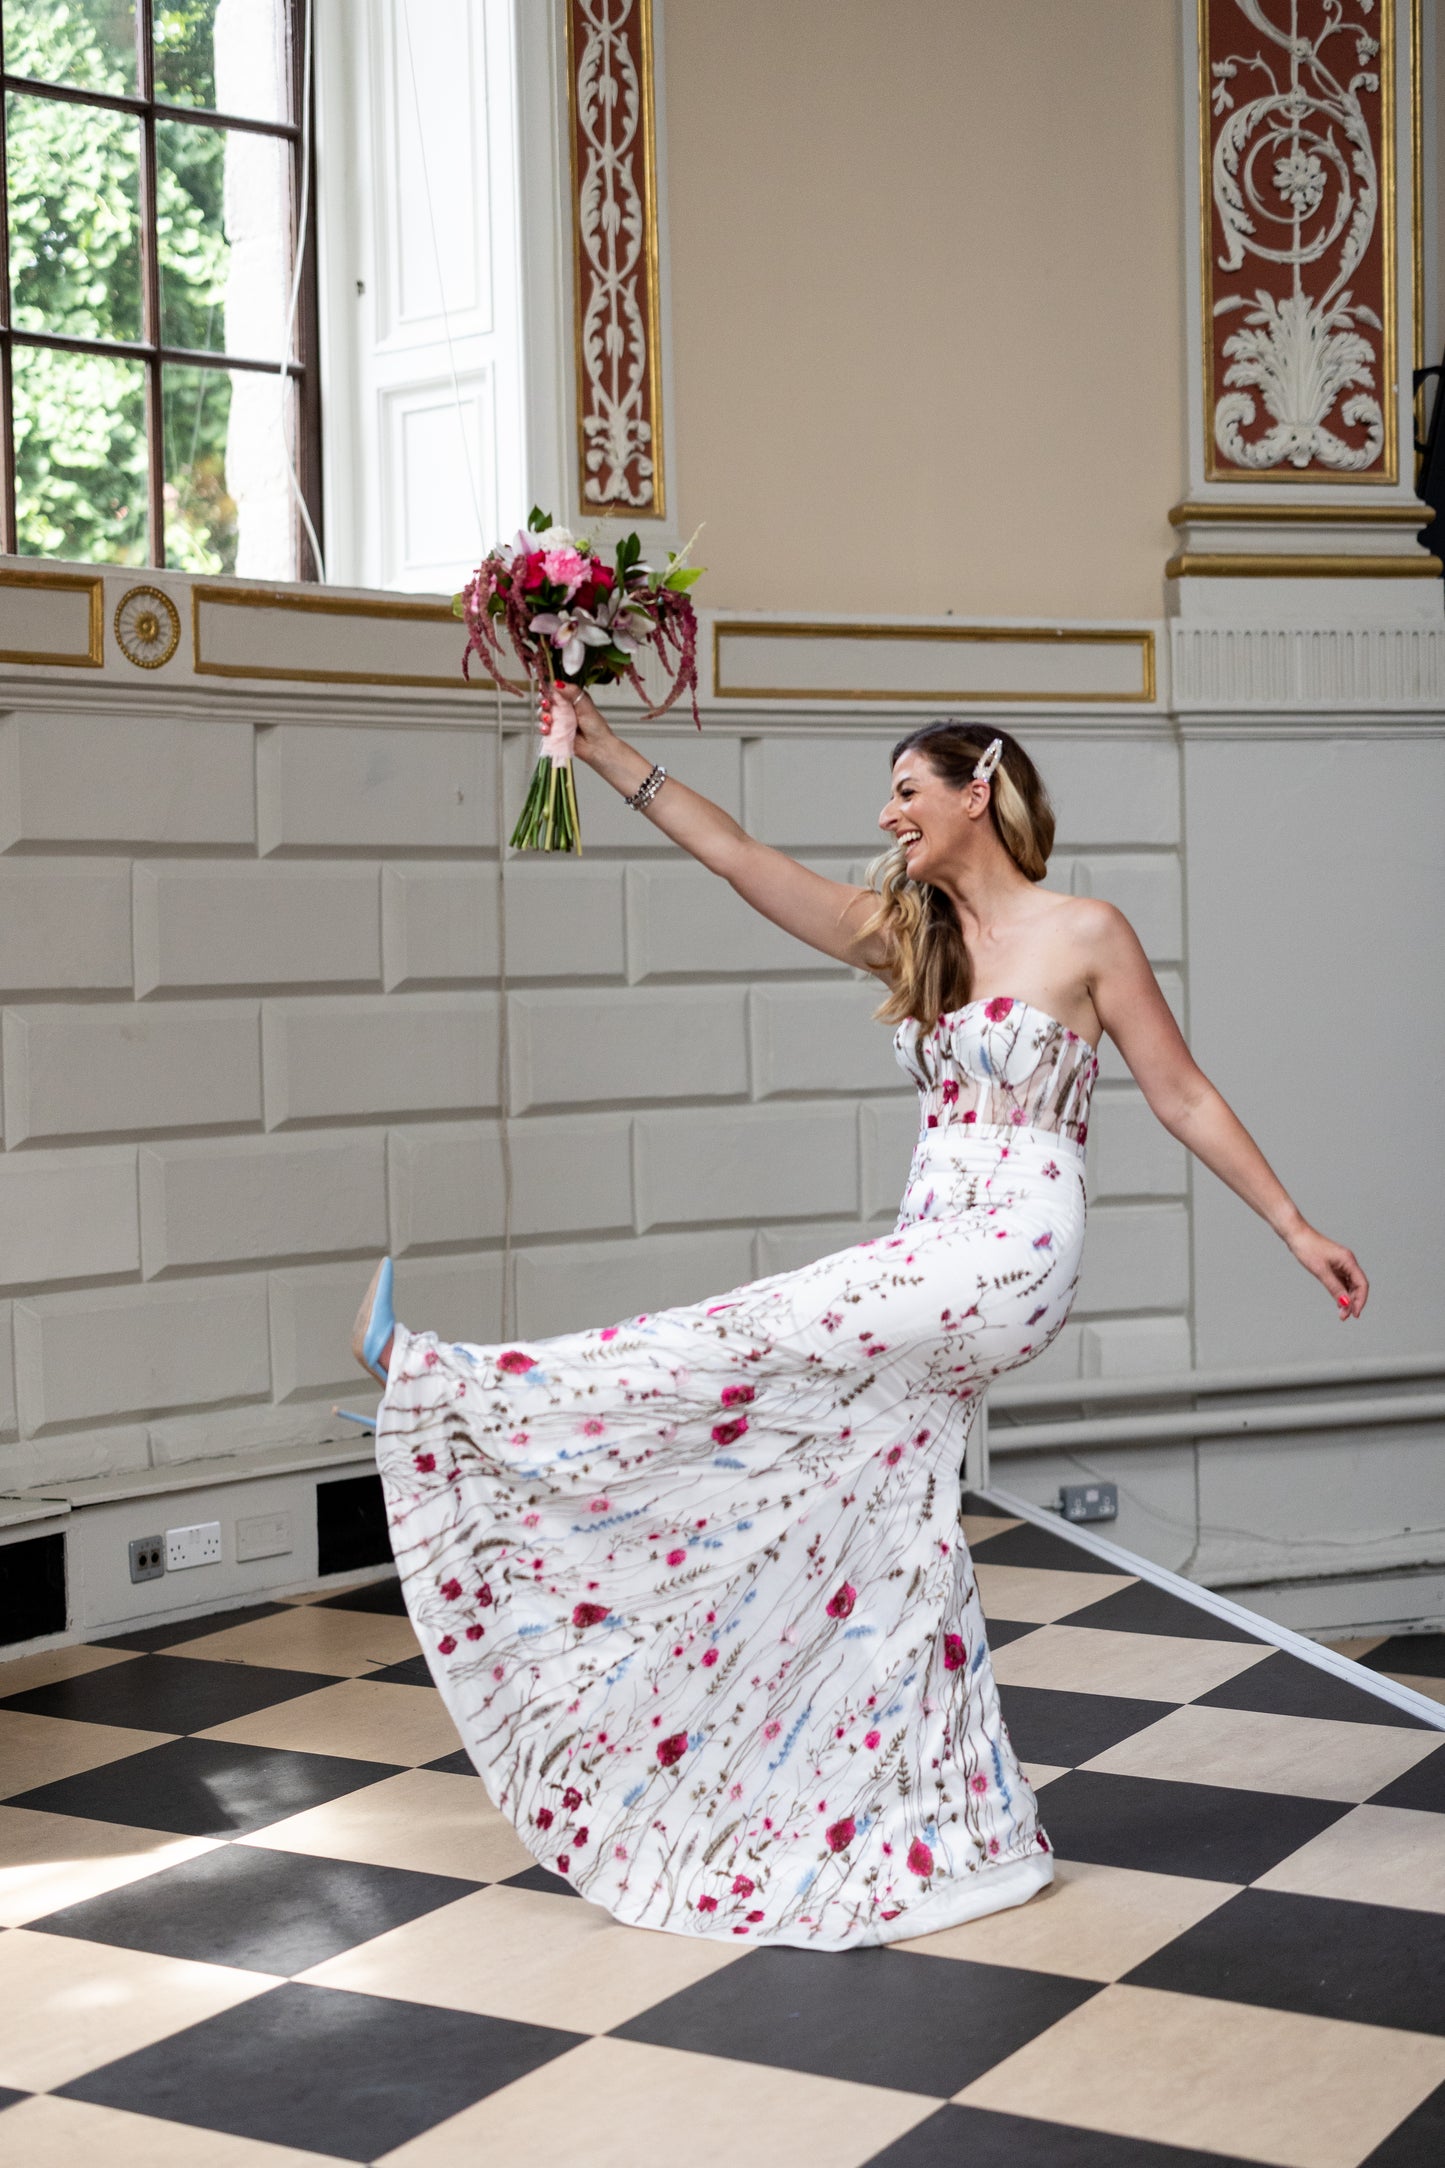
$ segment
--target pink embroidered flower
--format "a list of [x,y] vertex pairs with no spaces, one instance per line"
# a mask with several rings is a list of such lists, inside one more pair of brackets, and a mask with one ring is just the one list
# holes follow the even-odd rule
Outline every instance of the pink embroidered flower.
[[429,1474],[435,1471],[436,1465],[435,1455],[429,1452],[419,1452],[414,1455],[414,1463],[418,1471],[425,1474]]
[[597,1603],[582,1601],[575,1606],[572,1616],[573,1627],[584,1629],[603,1622],[608,1615],[608,1607]]
[[494,1601],[493,1594],[488,1582],[484,1581],[479,1586],[477,1593],[477,1601],[481,1607],[490,1607]]
[[551,1826],[554,1818],[553,1811],[546,1807],[537,1809],[535,1820],[538,1827],[544,1831]]
[[556,1862],[556,1869],[564,1876],[570,1872],[570,1857],[566,1855],[559,1855]]
[[995,1836],[989,1839],[988,1847],[990,1854],[997,1854],[1000,1848],[999,1841]]
[[497,1358],[498,1366],[502,1371],[512,1374],[522,1374],[536,1366],[536,1359],[520,1350],[506,1350]]
[[1016,1126],[1024,1124],[1026,1118],[1024,1110],[1017,1107],[1011,1110],[1009,1118],[1011,1124]]
[[563,1809],[568,1812],[574,1812],[582,1803],[582,1795],[576,1787],[569,1786],[564,1791],[562,1799]]
[[848,1617],[852,1612],[856,1599],[856,1589],[845,1581],[829,1600],[826,1606],[827,1615],[840,1619]]
[[428,1350],[424,1357],[424,1367],[433,1367],[437,1365],[439,1361],[439,1353],[435,1350]]
[[671,1567],[678,1567],[686,1561],[686,1550],[682,1548],[675,1548],[667,1553],[666,1562]]
[[749,1427],[748,1419],[744,1416],[723,1421],[713,1426],[711,1433],[712,1441],[721,1446],[730,1445],[746,1433]]
[[959,1094],[959,1085],[956,1079],[948,1079],[943,1082],[941,1088],[941,1097],[945,1105],[952,1105],[957,1102]]
[[987,1019],[992,1022],[997,1022],[1006,1018],[1010,1013],[1014,1004],[1012,998],[998,997],[986,1003],[984,1012]]
[[959,1635],[950,1633],[944,1635],[944,1665],[946,1670],[952,1671],[964,1668],[967,1660],[967,1654],[963,1640]]
[[907,1858],[907,1866],[909,1871],[922,1878],[930,1877],[934,1868],[933,1854],[929,1846],[920,1838],[915,1838],[911,1845]]
[[763,1728],[763,1735],[765,1739],[770,1741],[778,1736],[781,1731],[781,1724],[776,1720],[770,1720]]
[[454,1652],[458,1644],[453,1636],[448,1634],[441,1638],[437,1645],[439,1652],[443,1655],[448,1655]]
[[454,1602],[460,1599],[462,1592],[461,1583],[454,1578],[441,1584],[440,1592],[443,1598],[449,1602]]
[[474,1623],[467,1626],[465,1630],[467,1640],[476,1641],[483,1637],[485,1629],[479,1623]]
[[1077,1131],[1076,1141],[1081,1147],[1086,1143],[1088,1132],[1087,1124],[1080,1124]]
[[597,1436],[603,1433],[605,1426],[599,1418],[594,1417],[586,1419],[582,1426],[583,1434],[589,1436]]
[[697,1910],[707,1912],[713,1912],[717,1910],[718,1899],[710,1895],[703,1895],[697,1901]]
[[726,1386],[720,1396],[722,1406],[732,1406],[752,1403],[755,1398],[755,1387],[744,1384]]
[[875,1729],[865,1734],[864,1743],[866,1748],[870,1750],[876,1749],[880,1743],[881,1734]]
[[586,1846],[589,1836],[589,1830],[585,1825],[575,1830],[572,1842],[575,1848],[580,1849]]
[[606,1498],[601,1498],[590,1501],[589,1511],[594,1514],[602,1514],[611,1511],[611,1500]]
[[715,1647],[711,1647],[704,1652],[701,1660],[703,1667],[711,1667],[718,1662],[718,1651]]
[[687,1748],[687,1733],[679,1732],[660,1741],[657,1748],[657,1759],[662,1767],[671,1767],[679,1761]]
[[765,1916],[764,1910],[751,1910],[746,1916],[749,1923],[756,1923],[761,1922]]
[[988,1779],[980,1770],[970,1778],[970,1789],[974,1792],[980,1794],[988,1790]]
[[825,1832],[826,1841],[830,1850],[836,1853],[846,1849],[852,1842],[856,1834],[856,1824],[853,1817],[847,1816],[829,1826]]
[[751,1896],[756,1886],[754,1880],[742,1872],[735,1876],[731,1889],[732,1894],[744,1897]]
[[1039,1847],[1047,1852],[1050,1848],[1048,1841],[1045,1835],[1041,1830],[1036,1833],[1036,1840]]
[[600,1332],[599,1337],[602,1342],[608,1342],[617,1335],[619,1328],[613,1327],[604,1329]]
[[1041,1171],[1047,1178],[1058,1179],[1061,1171],[1053,1159],[1047,1161]]
[[888,1465],[896,1465],[901,1458],[903,1449],[901,1445],[894,1444],[888,1451],[885,1458]]
[[961,1119],[964,1124],[972,1124],[977,1122],[977,1114],[975,1109],[968,1109],[964,1113]]

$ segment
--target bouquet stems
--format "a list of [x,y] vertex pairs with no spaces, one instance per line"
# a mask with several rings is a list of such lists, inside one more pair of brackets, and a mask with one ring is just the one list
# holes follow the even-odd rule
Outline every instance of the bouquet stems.
[[555,761],[545,749],[535,768],[519,820],[510,839],[512,848],[581,854],[580,829],[571,758]]

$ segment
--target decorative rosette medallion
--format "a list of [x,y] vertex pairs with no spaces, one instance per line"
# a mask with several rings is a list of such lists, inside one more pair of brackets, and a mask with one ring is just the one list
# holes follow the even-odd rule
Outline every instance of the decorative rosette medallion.
[[126,591],[117,606],[113,622],[116,641],[122,653],[131,664],[142,669],[157,669],[167,664],[177,650],[181,633],[180,616],[173,601],[164,592],[150,585],[140,585]]

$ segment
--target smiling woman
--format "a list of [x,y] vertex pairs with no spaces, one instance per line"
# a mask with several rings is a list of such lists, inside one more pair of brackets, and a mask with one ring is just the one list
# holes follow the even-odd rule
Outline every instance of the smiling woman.
[[451,1342],[395,1321],[389,1260],[379,1265],[356,1322],[354,1352],[384,1382],[376,1449],[406,1601],[439,1688],[490,1793],[536,1856],[625,1923],[830,1950],[915,1936],[1023,1902],[1052,1878],[1052,1850],[1002,1716],[957,1490],[966,1430],[987,1385],[1047,1349],[1070,1313],[1085,1228],[1084,1155],[1100,1033],[1112,1034],[1159,1117],[1275,1226],[1351,1317],[1360,1314],[1367,1284],[1353,1256],[1309,1228],[1232,1113],[1194,1065],[1130,926],[1112,908],[1042,888],[1054,824],[1041,778],[1015,741],[944,720],[899,742],[881,825],[893,838],[880,891],[828,880],[754,840],[723,810],[670,777],[643,795],[655,768],[612,733],[584,691],[554,686],[579,758],[777,925],[884,982],[898,1058],[920,1090],[919,1138],[894,1232],[699,1302],[520,1347]]

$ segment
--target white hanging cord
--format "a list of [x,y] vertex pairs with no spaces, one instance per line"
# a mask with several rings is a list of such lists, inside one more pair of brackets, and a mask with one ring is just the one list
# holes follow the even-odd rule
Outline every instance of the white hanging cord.
[[279,372],[281,391],[281,440],[290,488],[313,553],[317,581],[324,583],[326,576],[323,553],[301,488],[292,453],[287,420],[290,402],[287,397],[293,333],[307,242],[312,164],[311,121],[315,10],[319,0],[305,0],[303,15],[303,76],[300,144],[302,176],[293,270],[281,345],[282,359]]
[[[505,1341],[512,1333],[512,1261],[514,1181],[510,1129],[512,1115],[510,1051],[506,875],[508,841],[505,818],[502,684],[494,678],[494,832],[496,867],[498,1021],[497,1044],[497,1096],[502,1187],[502,1232],[499,1336]],[[417,130],[418,147],[444,334],[462,452],[477,530],[479,557],[485,554],[487,541],[469,440],[467,436],[448,307],[411,32],[410,0],[402,0],[401,15]]]

